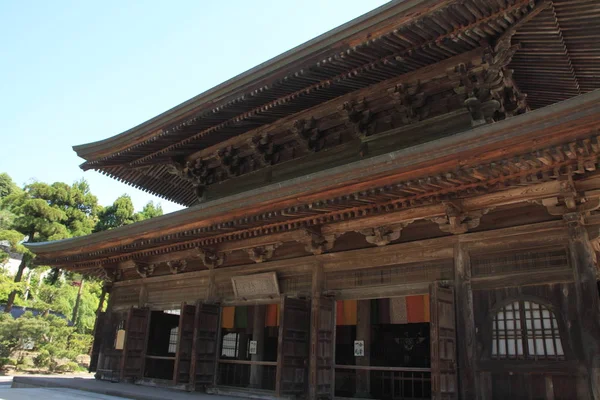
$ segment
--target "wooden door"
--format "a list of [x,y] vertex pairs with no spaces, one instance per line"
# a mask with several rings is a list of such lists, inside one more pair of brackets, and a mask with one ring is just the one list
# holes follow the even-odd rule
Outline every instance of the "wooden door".
[[458,399],[456,360],[456,336],[454,292],[452,287],[443,287],[438,283],[433,283],[430,288],[430,296],[431,318],[430,330],[431,346],[431,374],[432,398],[437,400]]
[[288,298],[284,297],[281,304],[281,314],[279,330],[278,347],[278,356],[276,390],[278,396],[287,395],[303,395],[306,390],[310,334],[310,300]]
[[200,303],[196,307],[195,323],[190,375],[191,381],[197,391],[198,390],[215,383],[216,366],[218,346],[220,321],[220,307],[217,305]]
[[95,323],[94,335],[92,349],[90,357],[90,363],[88,368],[88,372],[96,372],[98,365],[98,360],[100,351],[102,344],[102,340],[105,335],[105,329],[104,327],[107,321],[106,314],[105,312],[100,312],[97,316]]
[[313,308],[312,327],[312,346],[310,372],[309,398],[314,399],[333,399],[335,387],[334,373],[335,369],[335,318],[336,304],[334,298],[320,297],[314,300]]
[[126,333],[122,359],[121,374],[121,379],[134,379],[143,377],[148,336],[150,317],[150,310],[146,308],[132,308],[129,312],[125,329]]
[[180,383],[190,383],[190,373],[192,358],[192,352],[195,326],[196,306],[194,305],[189,305],[184,302],[181,308],[178,331],[178,337],[173,381],[177,384]]

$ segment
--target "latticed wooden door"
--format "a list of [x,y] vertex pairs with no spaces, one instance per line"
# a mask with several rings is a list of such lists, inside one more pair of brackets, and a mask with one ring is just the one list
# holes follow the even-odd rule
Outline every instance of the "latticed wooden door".
[[278,395],[303,395],[307,387],[307,380],[310,334],[310,300],[298,299],[284,297],[282,300],[278,344],[278,357],[276,390]]
[[92,349],[88,371],[91,372],[95,372],[98,367],[98,360],[100,351],[103,341],[105,329],[104,330],[105,325],[109,322],[106,317],[106,312],[100,312],[97,317],[95,325],[94,339]]
[[197,390],[215,383],[216,363],[218,347],[220,319],[220,306],[213,304],[209,304],[201,303],[196,306],[194,333],[190,375],[191,382]]
[[146,308],[132,308],[129,312],[126,324],[125,333],[125,342],[123,350],[121,373],[121,379],[134,379],[143,377],[145,363],[146,349],[148,337],[148,333],[150,318],[150,310]]
[[336,304],[334,298],[320,297],[314,300],[313,308],[314,310],[312,324],[312,330],[313,334],[312,343],[313,350],[311,368],[310,375],[311,373],[309,392],[311,399],[333,399],[335,387],[334,373],[335,369],[335,314]]
[[434,400],[458,399],[456,361],[456,333],[454,292],[452,287],[444,287],[439,283],[435,282],[430,288],[431,320],[430,327],[431,349],[431,374],[432,396]]
[[190,371],[191,367],[193,344],[195,327],[196,305],[189,305],[184,302],[181,308],[178,331],[178,335],[175,366],[174,371],[174,383],[190,383]]

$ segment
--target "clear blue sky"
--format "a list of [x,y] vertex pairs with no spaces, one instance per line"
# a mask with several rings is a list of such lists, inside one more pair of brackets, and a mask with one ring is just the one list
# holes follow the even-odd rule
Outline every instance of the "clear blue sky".
[[103,139],[128,129],[256,65],[385,3],[377,0],[265,0],[209,1],[205,0],[143,1],[124,0],[92,1],[16,1],[5,0],[0,3],[0,171],[9,173],[19,185],[34,179],[47,182],[62,181],[70,183],[84,176],[102,205],[109,205],[122,193],[130,193],[137,210],[150,200],[159,200],[166,212],[177,210],[178,206],[91,171],[85,173],[77,166],[82,162],[72,150],[71,146]]

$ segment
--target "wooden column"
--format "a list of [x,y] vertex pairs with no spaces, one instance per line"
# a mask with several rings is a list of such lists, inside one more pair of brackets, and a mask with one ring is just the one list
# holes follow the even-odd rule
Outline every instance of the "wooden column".
[[594,251],[590,243],[588,234],[583,223],[583,218],[581,213],[574,212],[565,214],[563,218],[567,223],[569,234],[569,253],[574,275],[578,314],[580,323],[581,335],[581,343],[589,376],[589,387],[593,399],[600,400],[600,305],[596,274],[597,269],[594,257]]
[[[356,357],[356,366],[370,366],[371,335],[371,325],[370,316],[371,312],[370,305],[370,300],[359,300],[357,303],[357,317],[356,340],[364,340],[364,356],[360,357]],[[356,392],[355,397],[362,398],[367,398],[371,397],[370,392],[370,371],[366,370],[356,370]]]
[[147,303],[148,299],[148,291],[146,283],[142,283],[139,294],[138,306],[141,308],[145,307]]
[[476,334],[474,317],[473,300],[471,282],[471,273],[470,256],[465,244],[460,242],[454,245],[455,287],[455,296],[457,327],[457,353],[459,380],[459,386],[461,399],[476,399],[480,398],[477,387]]
[[[112,283],[106,283],[103,287],[103,292],[109,295],[106,311],[104,317],[104,326],[95,326],[95,331],[99,329],[100,331],[99,335],[95,335],[94,341],[99,337],[101,337],[98,352],[98,359],[96,369],[104,369],[104,359],[108,347],[114,345],[111,343],[107,343],[107,338],[110,337],[112,326],[112,311],[114,302],[114,298],[111,294],[113,288]],[[97,311],[97,317],[99,314],[99,310],[101,313],[101,303]],[[102,301],[104,301],[104,297],[102,297]],[[96,377],[100,379],[100,376]]]
[[311,304],[311,324],[310,339],[311,341],[309,359],[309,399],[317,399],[318,369],[318,342],[319,320],[320,316],[319,309],[319,298],[322,294],[324,287],[324,276],[323,267],[320,262],[316,261],[313,267],[311,286],[312,301]]
[[[265,328],[266,306],[262,305],[254,305],[253,322],[253,329],[252,340],[257,341],[257,349],[256,354],[252,355],[251,360],[254,361],[263,361],[264,351],[264,334]],[[251,365],[250,376],[250,386],[254,388],[261,388],[263,375],[263,367],[258,365]]]

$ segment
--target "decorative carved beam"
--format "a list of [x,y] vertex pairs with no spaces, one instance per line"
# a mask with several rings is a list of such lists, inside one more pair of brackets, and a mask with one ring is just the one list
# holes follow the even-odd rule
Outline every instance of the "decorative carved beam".
[[249,140],[248,143],[249,147],[254,151],[256,155],[253,159],[261,166],[265,166],[272,165],[278,162],[280,157],[279,153],[280,147],[274,143],[270,135],[264,135],[262,136],[256,136]]
[[455,234],[462,234],[479,226],[481,217],[491,211],[491,208],[476,211],[464,212],[461,209],[458,205],[450,202],[445,202],[444,205],[446,209],[446,216],[442,217],[431,218],[430,221],[437,223],[441,231],[443,232]]
[[118,281],[122,279],[122,270],[118,268],[112,268],[100,267],[100,271],[99,275],[100,279],[107,283],[113,283]]
[[232,146],[229,146],[215,153],[215,158],[221,163],[221,167],[228,178],[234,177],[238,175],[241,161],[238,154],[238,150]]
[[193,185],[196,196],[201,200],[203,199],[206,186],[214,180],[214,170],[210,169],[205,161],[200,158],[193,161],[189,161],[184,163],[173,160],[167,164],[168,172],[184,180],[189,182]]
[[265,262],[272,258],[274,253],[275,249],[279,247],[282,243],[277,243],[269,245],[261,246],[245,249],[249,256],[251,260],[257,263]]
[[600,197],[587,197],[578,194],[571,176],[563,176],[559,178],[561,194],[558,196],[543,199],[537,203],[545,206],[549,214],[557,216],[563,216],[569,213],[578,213],[584,216],[589,215],[590,212],[600,208]]
[[154,272],[155,268],[155,264],[142,262],[143,261],[134,261],[134,263],[136,271],[142,278],[146,278],[152,276]]
[[384,226],[375,228],[363,229],[356,232],[360,233],[364,235],[367,242],[379,246],[384,246],[398,239],[401,235],[402,229],[414,221],[408,221],[394,226]]
[[175,274],[183,272],[186,268],[188,262],[184,259],[181,260],[176,260],[168,261],[167,264],[172,274]]
[[306,150],[317,152],[324,146],[324,140],[322,136],[322,132],[317,127],[315,117],[310,117],[312,118],[295,120],[293,125],[290,130],[293,136],[300,145]]
[[315,226],[304,230],[305,234],[303,238],[296,240],[299,242],[305,244],[306,251],[311,253],[314,255],[324,254],[323,253],[332,249],[339,234],[332,234],[324,235],[322,234],[320,226]]
[[403,84],[399,84],[387,91],[393,99],[393,103],[400,116],[403,124],[409,124],[417,122],[428,117],[429,111],[426,106],[427,96],[422,90],[420,81],[413,85]]
[[344,103],[339,109],[347,118],[347,125],[353,129],[354,135],[355,137],[362,138],[369,136],[373,133],[374,128],[373,115],[369,109],[366,100],[364,99],[357,101],[349,101]]
[[209,249],[197,248],[198,256],[206,267],[209,269],[213,269],[218,267],[222,265],[225,261],[228,253],[226,252],[217,252]]

